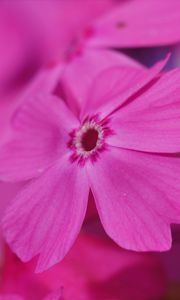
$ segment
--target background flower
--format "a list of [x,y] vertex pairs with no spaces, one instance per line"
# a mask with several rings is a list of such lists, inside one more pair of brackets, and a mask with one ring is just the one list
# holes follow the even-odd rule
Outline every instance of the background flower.
[[[61,285],[62,289],[62,300],[70,300],[73,298],[91,300],[101,299],[108,300],[131,300],[132,296],[136,300],[149,300],[164,295],[166,291],[166,278],[160,261],[154,255],[134,253],[122,250],[109,240],[101,235],[95,236],[87,232],[85,226],[86,233],[81,233],[75,244],[63,262],[57,265],[48,271],[37,275],[33,274],[34,262],[28,264],[24,264],[17,259],[11,252],[7,251],[2,280],[1,289],[3,293],[16,293],[28,300],[34,299],[40,300],[48,291],[58,289]],[[98,223],[89,224],[88,232],[92,226],[98,227]]]

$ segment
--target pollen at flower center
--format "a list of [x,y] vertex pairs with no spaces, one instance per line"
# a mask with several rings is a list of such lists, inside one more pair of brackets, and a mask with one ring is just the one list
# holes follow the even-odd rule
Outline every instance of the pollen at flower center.
[[89,115],[86,119],[79,127],[74,129],[69,133],[70,139],[68,143],[68,147],[71,151],[70,158],[71,162],[78,162],[82,166],[88,161],[95,163],[100,156],[102,152],[106,151],[108,148],[107,139],[110,135],[114,134],[112,130],[109,126],[110,119],[106,118],[107,119],[100,120],[98,115],[90,117]]
[[76,132],[74,140],[74,144],[76,148],[78,154],[82,155],[87,156],[93,153],[98,149],[101,147],[103,138],[103,127],[97,124],[93,121],[91,121],[83,124],[83,126]]

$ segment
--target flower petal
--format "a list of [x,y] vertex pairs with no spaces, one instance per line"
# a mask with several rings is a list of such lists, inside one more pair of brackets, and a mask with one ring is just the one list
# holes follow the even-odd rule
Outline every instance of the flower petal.
[[180,80],[180,70],[178,69],[162,75],[160,79],[143,94],[127,105],[112,116],[111,121],[111,125],[116,134],[109,137],[109,141],[110,145],[132,149],[137,150],[153,152],[180,152],[180,101],[179,103],[180,88],[179,84]]
[[101,49],[85,49],[84,51],[75,57],[73,59],[66,68],[64,72],[61,77],[61,81],[64,87],[64,91],[66,95],[68,104],[71,109],[77,114],[80,112],[82,105],[87,98],[87,94],[92,82],[96,77],[98,73],[107,68],[116,66],[130,66],[138,68],[143,68],[142,66],[133,60],[121,53],[117,53],[114,51],[105,50]]
[[171,245],[170,223],[180,223],[180,192],[179,185],[180,163],[179,158],[156,155],[110,147],[109,151],[104,152],[101,158],[94,165],[88,164],[88,174],[90,182],[90,186],[94,195],[96,203],[102,223],[109,236],[113,239],[121,246],[128,249],[142,251],[146,250],[151,251],[160,250],[158,251],[168,250]]
[[14,131],[12,134],[12,138],[0,149],[0,180],[14,181],[25,180],[38,176],[60,156],[66,151],[69,135],[68,137],[68,132],[78,124],[78,123],[72,114],[67,108],[61,99],[54,96],[40,95],[29,99],[22,104],[15,114],[12,120],[12,128]]
[[0,95],[0,96],[4,101],[0,100],[0,133],[1,137],[0,144],[1,145],[6,141],[8,134],[8,130],[10,126],[10,122],[11,118],[16,110],[23,102],[28,100],[26,99],[31,99],[34,95],[48,94],[53,92],[60,78],[60,76],[64,68],[64,63],[60,63],[57,65],[51,66],[47,66],[39,71],[29,82],[29,83],[20,88],[16,88],[14,92],[8,93],[4,95]]
[[11,248],[24,262],[28,261],[33,257],[40,254],[38,262],[37,271],[41,272],[62,260],[72,245],[79,232],[85,215],[89,190],[85,172],[82,168],[76,168],[65,156],[58,164],[47,171],[44,175],[28,184],[14,200],[7,210],[3,222],[3,229],[5,237]]
[[65,66],[65,64],[64,63],[60,63],[55,65],[50,66],[52,65],[47,66],[37,73],[37,75],[33,78],[35,79],[31,81],[26,91],[26,97],[30,95],[31,96],[36,93],[48,93],[52,92],[55,88],[57,84],[60,79],[60,77],[64,70]]
[[90,46],[120,47],[132,47],[153,46],[164,45],[179,42],[180,40],[179,24],[180,20],[180,4],[179,0],[150,0],[152,1],[144,0],[134,0],[124,4],[114,9],[111,13],[107,14],[93,24],[94,36],[89,41]]
[[60,300],[61,298],[62,293],[62,289],[60,287],[59,289],[54,291],[46,297],[45,296],[44,300]]
[[15,294],[8,294],[6,295],[0,295],[0,300],[23,300],[23,298],[22,297]]
[[132,96],[139,91],[155,78],[165,65],[168,59],[168,57],[162,61],[161,61],[156,64],[149,70],[140,68],[136,68],[128,66],[114,67],[106,69],[99,74],[97,76],[90,87],[88,96],[82,111],[82,117],[85,117],[90,114],[94,114],[99,113],[101,116],[101,118],[105,117],[121,106],[128,98]]

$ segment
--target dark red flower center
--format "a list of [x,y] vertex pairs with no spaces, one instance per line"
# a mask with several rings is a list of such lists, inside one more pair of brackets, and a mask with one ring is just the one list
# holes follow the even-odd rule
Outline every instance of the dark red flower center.
[[99,135],[97,130],[93,128],[88,129],[82,136],[81,139],[81,144],[83,149],[88,152],[89,151],[93,150],[96,146],[97,145],[98,137]]
[[90,158],[91,162],[95,162],[98,158],[101,152],[105,151],[107,149],[106,138],[110,135],[112,134],[112,130],[109,128],[108,124],[109,120],[108,119],[100,121],[99,121],[97,116],[93,116],[95,117],[87,117],[85,121],[79,126],[79,128],[74,129],[70,134],[70,139],[68,145],[68,146],[72,151],[70,158],[72,162],[77,161],[78,161],[79,164],[84,165],[87,160]]

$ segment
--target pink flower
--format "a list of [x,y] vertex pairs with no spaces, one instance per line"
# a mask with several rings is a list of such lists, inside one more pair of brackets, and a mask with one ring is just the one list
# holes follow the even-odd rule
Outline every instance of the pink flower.
[[[138,251],[151,250],[168,250],[171,246],[170,223],[179,223],[179,200],[178,177],[180,169],[179,159],[175,154],[179,151],[180,145],[179,126],[179,88],[180,70],[176,69],[163,75],[158,74],[166,62],[162,61],[149,70],[144,70],[127,67],[110,68],[99,74],[93,83],[86,99],[82,99],[81,110],[76,118],[70,110],[64,101],[57,97],[40,91],[37,95],[25,101],[13,117],[12,126],[14,132],[9,142],[2,147],[0,154],[0,180],[17,181],[32,179],[14,200],[7,210],[3,223],[5,236],[12,249],[24,261],[28,261],[34,256],[39,255],[37,270],[42,271],[60,261],[70,249],[80,230],[85,215],[89,190],[93,193],[101,221],[107,234],[117,243],[124,248]],[[70,98],[75,104],[77,98]]]

